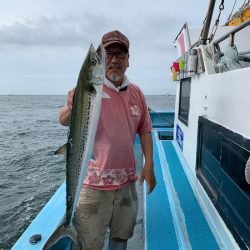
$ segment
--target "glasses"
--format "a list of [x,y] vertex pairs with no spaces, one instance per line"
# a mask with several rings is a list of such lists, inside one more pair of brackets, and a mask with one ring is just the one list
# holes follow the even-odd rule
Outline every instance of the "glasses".
[[106,58],[109,59],[113,58],[114,54],[117,58],[121,59],[124,59],[126,57],[127,53],[128,52],[120,51],[116,52],[108,51],[106,53]]

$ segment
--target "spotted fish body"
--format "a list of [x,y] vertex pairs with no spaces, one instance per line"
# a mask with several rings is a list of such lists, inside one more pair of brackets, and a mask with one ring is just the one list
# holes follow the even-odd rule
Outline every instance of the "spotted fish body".
[[62,153],[62,151],[66,152],[66,220],[52,235],[45,245],[44,249],[48,249],[61,238],[67,236],[71,237],[73,241],[77,243],[75,230],[73,224],[73,219],[82,185],[87,169],[88,165],[93,153],[93,149],[95,138],[101,107],[103,83],[104,83],[104,72],[102,63],[93,46],[91,46],[80,71],[78,80],[74,95],[70,126],[67,143],[55,153]]
[[88,164],[92,156],[95,137],[100,114],[102,95],[102,91],[104,80],[103,68],[99,59],[93,47],[91,47],[80,73],[74,97],[71,120],[70,130],[68,138],[67,149],[66,179],[67,207],[67,225],[71,224],[75,210],[82,185],[84,176],[86,172]]

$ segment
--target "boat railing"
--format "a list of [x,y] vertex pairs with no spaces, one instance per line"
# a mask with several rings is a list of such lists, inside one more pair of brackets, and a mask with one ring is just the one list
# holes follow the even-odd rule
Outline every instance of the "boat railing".
[[[214,41],[211,42],[205,46],[206,56],[207,58],[211,59],[212,63],[209,69],[211,70],[210,73],[221,73],[229,71],[234,70],[250,67],[250,44],[246,43],[249,31],[247,28],[242,34],[236,37],[238,38],[235,43],[235,35],[242,30],[248,26],[250,26],[250,19],[246,20],[246,21],[232,29]],[[230,39],[227,44],[226,39]]]
[[244,22],[238,26],[234,28],[230,31],[218,39],[213,42],[213,44],[214,46],[218,45],[218,44],[231,36],[232,36],[236,35],[234,34],[246,27],[250,25],[250,19],[248,19],[248,20]]
[[[227,33],[225,34],[221,37],[214,41],[213,44],[215,46],[217,45],[228,38],[244,28],[250,25],[250,19],[248,19],[248,20],[244,22],[240,25],[231,30]],[[198,40],[191,45],[190,49],[194,48],[199,46],[201,42],[200,43],[200,39]],[[248,51],[247,54],[250,53],[250,51]],[[242,51],[241,54],[243,54]]]

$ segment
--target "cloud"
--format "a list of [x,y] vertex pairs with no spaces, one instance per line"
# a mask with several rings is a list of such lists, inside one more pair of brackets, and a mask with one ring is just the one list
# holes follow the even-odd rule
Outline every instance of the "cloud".
[[0,27],[0,47],[21,46],[29,47],[30,46],[73,47],[78,47],[89,46],[90,43],[94,42],[98,43],[102,34],[113,29],[119,29],[126,34],[133,42],[141,45],[141,42],[146,45],[152,46],[156,49],[164,47],[165,49],[166,42],[172,35],[174,30],[176,34],[176,27],[179,27],[182,20],[178,20],[172,16],[154,12],[146,13],[142,13],[139,19],[132,15],[129,19],[124,18],[120,18],[107,12],[88,12],[84,11],[83,15],[76,15],[68,14],[64,16],[48,16],[42,15],[35,18],[21,19]]
[[56,18],[58,17],[40,16],[35,19],[24,19],[20,21],[16,21],[8,25],[6,25],[0,28],[0,46],[47,46],[78,46],[89,45],[93,40],[95,36],[103,27],[108,20],[105,16],[95,15],[89,13],[85,13],[83,18],[77,18],[69,15],[64,17]]
[[[184,23],[191,18],[202,22],[203,19],[199,16],[202,11],[197,12],[197,8],[190,8],[190,3],[177,0],[173,2],[165,1],[154,2],[142,0],[134,1],[128,0],[125,5],[115,0],[100,1],[96,0],[76,1],[69,5],[68,0],[54,1],[45,0],[34,3],[24,0],[25,4],[15,0],[18,8],[13,9],[12,4],[6,4],[3,11],[7,14],[5,20],[0,19],[0,45],[1,55],[0,62],[3,66],[0,70],[2,83],[6,84],[6,89],[16,86],[18,91],[8,90],[4,92],[17,93],[67,93],[70,84],[75,83],[81,63],[90,44],[98,45],[103,34],[111,30],[117,29],[127,35],[131,43],[130,56],[130,66],[127,73],[129,78],[139,84],[148,93],[163,93],[174,87],[170,82],[170,65],[176,58],[176,51],[173,45],[174,39]],[[199,6],[199,0],[191,0]],[[35,83],[42,88],[34,87]]]

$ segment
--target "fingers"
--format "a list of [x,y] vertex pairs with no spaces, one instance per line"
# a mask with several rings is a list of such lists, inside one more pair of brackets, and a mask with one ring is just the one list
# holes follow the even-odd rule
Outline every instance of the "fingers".
[[156,185],[156,181],[155,176],[153,170],[149,172],[145,171],[143,171],[147,169],[143,169],[140,180],[141,185],[145,179],[148,187],[148,194],[150,194],[154,189]]
[[155,178],[151,178],[153,179],[147,180],[148,190],[148,194],[150,194],[154,189],[156,185],[156,181]]
[[152,174],[147,178],[145,178],[147,183],[148,189],[148,194],[150,194],[152,192],[156,185],[156,182],[154,174],[152,176]]
[[143,184],[145,177],[144,179],[143,173],[141,174],[140,183]]
[[68,92],[67,101],[67,105],[69,110],[72,110],[73,103],[73,99],[75,90],[75,87]]

